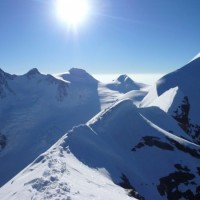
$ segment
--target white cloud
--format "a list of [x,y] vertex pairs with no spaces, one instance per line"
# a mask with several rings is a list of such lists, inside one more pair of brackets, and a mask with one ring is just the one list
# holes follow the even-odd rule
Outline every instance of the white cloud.
[[[165,74],[127,74],[128,76],[134,80],[134,81],[143,83],[151,85],[164,75]],[[105,83],[110,82],[113,80],[118,78],[121,74],[93,74],[93,78],[94,77],[98,80]]]

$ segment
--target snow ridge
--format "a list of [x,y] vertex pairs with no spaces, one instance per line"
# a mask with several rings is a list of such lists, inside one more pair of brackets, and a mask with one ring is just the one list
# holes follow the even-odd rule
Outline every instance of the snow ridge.
[[[165,112],[159,112],[159,118],[151,113],[158,113],[158,108],[144,108],[140,109],[135,106],[131,100],[123,100],[114,104],[104,111],[97,115],[86,124],[80,125],[74,128],[65,135],[44,154],[39,157],[30,165],[24,170],[0,189],[0,198],[4,196],[4,199],[30,198],[46,199],[66,198],[71,199],[114,199],[130,199],[131,196],[137,199],[142,199],[146,198],[158,200],[167,198],[174,193],[174,189],[182,197],[190,190],[190,195],[196,196],[196,187],[191,183],[193,182],[198,185],[200,178],[197,171],[200,157],[200,150],[199,146],[192,143],[175,135],[177,131],[184,137],[185,134],[178,126]],[[160,118],[165,120],[165,124],[170,124],[170,131],[167,126],[163,126],[159,123]],[[167,191],[164,186],[172,181],[174,181]],[[183,186],[187,183],[187,189]],[[159,162],[159,166],[154,164]],[[118,186],[124,187],[124,190]],[[148,165],[144,164],[148,162]]]
[[[18,76],[13,79],[5,78],[6,83],[16,94],[15,102],[9,95],[0,100],[2,104],[0,111],[1,132],[0,137],[0,173],[2,184],[9,180],[5,185],[0,188],[0,199],[8,200],[27,199],[61,199],[70,200],[79,199],[83,200],[87,199],[114,199],[118,200],[125,199],[137,199],[141,200],[148,199],[160,200],[169,199],[200,199],[200,170],[199,166],[200,150],[198,143],[200,128],[198,124],[200,108],[199,103],[200,99],[199,92],[200,60],[197,58],[182,68],[164,76],[154,85],[138,107],[139,102],[146,93],[142,93],[140,86],[125,75],[120,76],[117,80],[109,84],[101,84],[84,70],[73,68],[66,73],[55,76],[40,74],[37,69],[30,70],[26,75]],[[59,92],[61,100],[54,98]],[[22,172],[18,171],[31,162]],[[18,172],[15,177],[8,180]],[[8,170],[8,166],[13,170]]]

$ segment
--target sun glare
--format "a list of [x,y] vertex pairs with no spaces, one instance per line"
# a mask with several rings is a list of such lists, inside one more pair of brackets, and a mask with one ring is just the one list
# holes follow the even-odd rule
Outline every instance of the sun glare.
[[57,14],[60,19],[66,23],[71,26],[76,26],[81,23],[81,22],[85,20],[86,16],[88,15],[89,9],[88,1],[86,0],[57,0],[56,4]]

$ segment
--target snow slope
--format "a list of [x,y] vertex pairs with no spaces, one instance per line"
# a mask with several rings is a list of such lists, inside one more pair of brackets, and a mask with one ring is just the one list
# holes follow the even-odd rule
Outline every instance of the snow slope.
[[200,57],[200,52],[190,61],[191,63],[194,59],[195,60]]
[[200,120],[199,116],[200,110],[200,94],[199,96],[200,88],[200,57],[196,55],[196,58],[183,67],[171,73],[166,75],[156,82],[149,91],[150,92],[146,95],[141,104],[141,107],[145,107],[154,105],[159,107],[174,117],[178,122],[183,129],[193,138],[194,142],[200,144]]
[[11,75],[0,69],[0,156],[0,187],[31,162],[38,156],[45,151],[70,129],[74,126],[86,122],[101,110],[104,109],[121,97],[119,92],[108,89],[105,85],[100,83],[85,71],[80,69],[72,68],[66,73],[57,75],[57,76],[41,74],[36,68],[21,76]]
[[[1,104],[0,111],[0,131],[3,136],[6,137],[6,144],[0,153],[0,178],[0,186],[7,181],[31,162],[40,154],[48,149],[52,145],[68,130],[74,126],[85,122],[100,111],[100,106],[99,97],[97,89],[97,81],[94,79],[95,84],[91,84],[90,88],[87,84],[91,81],[86,75],[85,80],[85,84],[77,82],[71,82],[58,79],[51,75],[46,75],[42,74],[36,69],[29,70],[29,72],[22,76],[10,75],[1,70],[0,74],[1,86],[0,100]],[[73,74],[69,74],[73,78]]]
[[[107,174],[106,170],[102,169],[92,169],[82,163],[75,158],[74,155],[66,151],[63,151],[61,147],[57,147],[61,150],[51,148],[47,153],[42,155],[32,164],[28,167],[16,177],[12,181],[12,183],[8,183],[7,189],[2,189],[0,196],[2,200],[23,200],[32,199],[37,200],[54,199],[71,200],[75,199],[80,200],[86,200],[90,199],[101,200],[106,199],[110,200],[114,199],[119,200],[123,199],[126,200],[133,199],[128,197],[125,191],[121,188],[113,183],[110,178]],[[8,191],[8,187],[13,184],[15,185],[14,191]],[[43,161],[38,163],[38,160],[43,160]]]
[[[70,131],[45,153],[40,156],[30,165],[0,189],[0,199],[7,199],[11,200],[20,199],[104,199],[129,199],[128,194],[138,199],[156,200],[165,199],[199,199],[200,167],[199,169],[200,150],[200,146],[190,142],[186,133],[177,125],[176,121],[163,111],[156,107],[142,108],[137,108],[130,99],[119,101],[102,111],[85,124],[75,127]],[[127,193],[119,187],[117,185],[125,188]]]

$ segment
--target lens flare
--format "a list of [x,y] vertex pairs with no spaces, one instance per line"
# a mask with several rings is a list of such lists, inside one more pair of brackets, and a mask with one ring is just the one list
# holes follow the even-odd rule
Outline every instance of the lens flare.
[[89,5],[87,0],[57,0],[56,5],[57,14],[59,18],[67,24],[71,26],[76,26],[85,20],[85,19],[89,12]]

